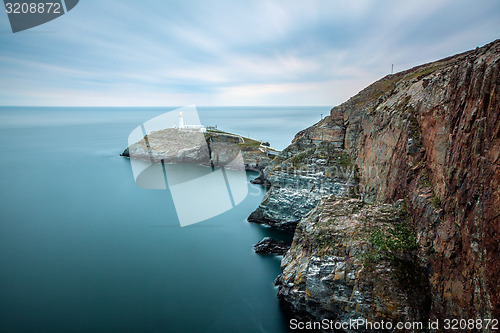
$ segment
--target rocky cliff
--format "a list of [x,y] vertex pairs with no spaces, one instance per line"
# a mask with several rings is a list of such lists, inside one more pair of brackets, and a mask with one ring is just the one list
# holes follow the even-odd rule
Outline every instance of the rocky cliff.
[[248,217],[249,222],[264,223],[276,228],[293,231],[296,225],[305,214],[315,207],[323,196],[333,194],[338,196],[357,195],[357,172],[347,151],[343,149],[345,132],[342,115],[336,113],[327,117],[317,124],[297,134],[292,144],[282,151],[263,171],[263,175],[271,185],[270,189],[259,208]]
[[[428,315],[437,318],[500,318],[500,76],[500,40],[483,47],[386,77],[374,83],[340,106],[333,108],[329,117],[297,134],[293,142],[263,171],[272,185],[268,195],[249,220],[288,229],[298,226],[291,249],[282,262],[283,273],[278,279],[280,297],[294,311],[312,319],[357,317],[374,318],[383,313],[393,321],[403,317],[424,319]],[[398,255],[391,254],[396,261],[387,260],[387,247],[383,255],[374,255],[368,265],[366,253],[378,248],[373,228],[380,222],[391,230],[406,222],[415,237],[415,248]],[[424,291],[420,301],[393,276],[407,276],[409,267],[413,270],[425,272],[423,280],[413,281],[408,277],[403,279],[424,290],[427,283],[430,293],[430,306],[426,305]],[[381,216],[387,204],[393,204],[403,199],[409,216],[403,221],[400,214],[389,221]],[[379,245],[389,242],[393,237],[391,232],[379,234]],[[336,201],[325,195],[360,198]],[[351,205],[372,205],[370,209],[358,208],[357,213]],[[414,310],[413,314],[401,312],[400,307]],[[341,280],[335,277],[339,269],[345,275]]]
[[[289,305],[295,316],[305,320],[316,320],[327,319],[343,322],[351,320],[366,320],[372,322],[382,322],[427,321],[430,296],[425,270],[418,263],[416,254],[417,246],[409,221],[409,217],[403,199],[395,205],[378,205],[368,204],[358,199],[343,199],[333,196],[322,198],[318,205],[298,224],[291,249],[282,260],[283,272],[275,282],[278,286],[278,297]],[[346,331],[357,332],[366,327],[361,327]]]

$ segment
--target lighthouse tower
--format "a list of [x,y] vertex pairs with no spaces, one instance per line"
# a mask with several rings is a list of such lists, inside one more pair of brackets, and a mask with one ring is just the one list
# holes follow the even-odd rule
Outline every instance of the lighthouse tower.
[[182,128],[184,128],[184,123],[183,116],[182,112],[179,112],[179,126],[177,127]]

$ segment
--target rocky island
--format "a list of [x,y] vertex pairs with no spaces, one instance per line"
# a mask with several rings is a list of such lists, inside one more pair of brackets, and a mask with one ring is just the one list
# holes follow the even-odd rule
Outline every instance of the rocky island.
[[237,155],[241,152],[246,171],[261,172],[279,152],[273,148],[268,143],[216,129],[209,129],[205,132],[194,130],[178,128],[166,128],[161,130],[151,132],[140,140],[126,148],[120,155],[126,157],[132,156],[137,159],[141,159],[157,163],[164,161],[168,163],[191,163],[208,166],[230,165]]
[[[314,321],[360,319],[379,321],[418,321],[426,324],[429,319],[493,319],[500,319],[500,39],[480,48],[382,78],[332,110],[329,116],[297,134],[290,146],[283,150],[263,171],[260,182],[267,182],[270,189],[264,200],[247,220],[295,232],[291,247],[282,260],[282,273],[276,280],[279,298],[295,318]],[[476,331],[489,332],[491,328],[484,326]]]

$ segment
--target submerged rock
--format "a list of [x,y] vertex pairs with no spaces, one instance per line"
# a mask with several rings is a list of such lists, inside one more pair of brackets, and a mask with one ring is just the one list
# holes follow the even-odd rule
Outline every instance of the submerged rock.
[[282,241],[277,241],[272,238],[268,237],[266,237],[263,239],[255,245],[254,244],[254,249],[256,253],[263,254],[275,254],[282,255],[286,253],[290,247],[289,245]]

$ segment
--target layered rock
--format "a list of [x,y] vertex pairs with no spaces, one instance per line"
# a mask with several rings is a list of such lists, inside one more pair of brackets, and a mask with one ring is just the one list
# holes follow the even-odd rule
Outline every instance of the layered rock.
[[265,237],[265,238],[258,242],[254,247],[255,252],[261,254],[273,254],[282,255],[286,253],[289,249],[291,247],[284,242],[282,241],[277,241],[274,239],[269,237]]
[[[418,264],[425,269],[431,292],[431,316],[439,318],[500,318],[500,108],[500,41],[496,41],[481,48],[385,77],[371,85],[345,103],[332,109],[330,117],[298,134],[293,142],[264,172],[271,184],[271,191],[257,211],[252,214],[254,219],[280,227],[284,224],[296,223],[315,206],[324,194],[349,195],[349,185],[359,186],[359,196],[363,202],[378,205],[404,200],[407,205],[418,248]],[[299,227],[291,249],[284,261],[280,297],[298,312],[309,309],[308,315],[317,319],[328,316],[358,315],[321,301],[335,297],[337,291],[327,289],[315,282],[332,269],[321,270],[339,259],[328,259],[321,254],[332,246],[322,244],[313,237],[314,229]],[[305,158],[305,165],[321,165],[325,170],[335,165],[335,159],[322,158],[324,152],[331,157],[342,153],[358,173],[350,177],[338,177],[319,190],[315,188],[305,195],[306,184],[296,187],[287,185],[302,181],[310,184],[322,183],[325,174],[302,173],[297,177],[292,160]],[[297,266],[301,262],[319,275],[312,279],[307,290],[301,287],[307,277],[289,279],[287,272],[304,271]],[[381,259],[376,265],[392,270],[391,263]],[[375,276],[368,274],[364,283],[375,283]],[[305,303],[301,301],[305,296],[293,290],[310,293]],[[325,221],[334,214],[331,210],[323,213]],[[367,273],[354,265],[349,271]],[[373,297],[366,289],[359,297]],[[356,220],[350,213],[345,212],[345,219]],[[336,241],[334,253],[344,246]],[[325,228],[323,235],[335,235]],[[299,225],[313,225],[303,220]],[[389,288],[396,288],[397,284],[391,283]]]
[[371,202],[391,202],[400,198],[406,198],[420,247],[421,263],[427,267],[433,296],[433,315],[442,318],[500,318],[500,269],[499,265],[500,213],[500,93],[500,42],[496,41],[484,47],[382,79],[333,111],[343,112],[346,125],[345,146],[360,171],[360,187],[364,200]]
[[315,207],[321,198],[326,195],[333,194],[339,196],[356,195],[357,187],[357,173],[348,153],[343,147],[344,131],[342,114],[333,114],[313,126],[297,134],[291,145],[282,151],[264,170],[262,183],[272,184],[263,202],[248,218],[249,222],[263,223],[279,229],[293,231],[298,221],[308,212]]
[[[367,204],[358,199],[341,199],[331,196],[322,199],[315,208],[298,223],[291,249],[282,260],[283,272],[275,282],[278,286],[278,297],[290,307],[294,314],[304,320],[315,320],[328,319],[340,322],[347,322],[351,320],[366,320],[372,322],[389,321],[393,323],[408,321],[427,322],[430,297],[425,271],[418,265],[416,253],[417,246],[411,228],[407,223],[409,219],[401,202],[396,206]],[[347,332],[360,332],[361,328]]]

